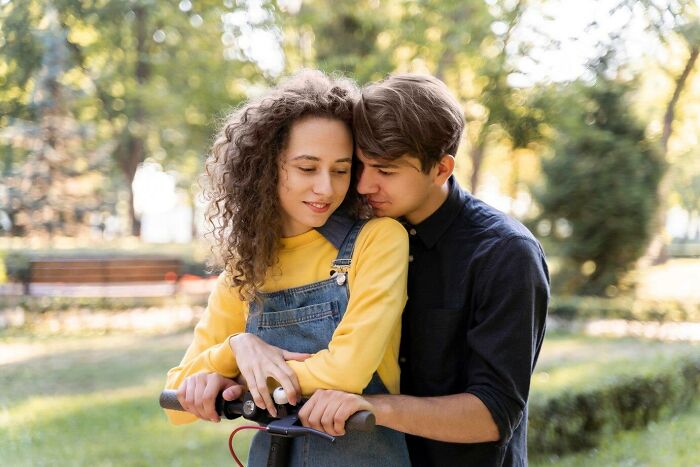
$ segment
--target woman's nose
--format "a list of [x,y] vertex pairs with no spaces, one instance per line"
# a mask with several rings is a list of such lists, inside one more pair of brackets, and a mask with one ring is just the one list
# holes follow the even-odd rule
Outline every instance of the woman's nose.
[[321,173],[315,180],[313,189],[314,193],[321,195],[329,195],[333,193],[333,189],[330,174]]

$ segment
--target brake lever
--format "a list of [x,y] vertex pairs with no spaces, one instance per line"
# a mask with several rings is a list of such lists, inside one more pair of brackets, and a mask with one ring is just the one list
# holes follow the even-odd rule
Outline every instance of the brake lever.
[[267,423],[267,431],[271,434],[291,438],[306,435],[314,435],[333,443],[336,439],[335,437],[324,432],[295,424],[299,421],[298,415],[290,415],[283,418]]

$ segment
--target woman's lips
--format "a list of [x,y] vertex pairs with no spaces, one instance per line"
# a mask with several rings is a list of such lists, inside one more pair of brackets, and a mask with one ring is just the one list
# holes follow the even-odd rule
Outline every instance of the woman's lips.
[[327,212],[330,207],[331,203],[320,203],[304,202],[313,212],[318,213],[323,213]]

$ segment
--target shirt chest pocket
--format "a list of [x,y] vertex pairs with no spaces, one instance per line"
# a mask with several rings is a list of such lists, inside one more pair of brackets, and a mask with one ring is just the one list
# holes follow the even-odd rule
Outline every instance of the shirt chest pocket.
[[307,306],[277,311],[265,311],[258,317],[259,325],[257,333],[265,342],[294,352],[315,353],[327,347],[340,320],[339,306],[336,300]]

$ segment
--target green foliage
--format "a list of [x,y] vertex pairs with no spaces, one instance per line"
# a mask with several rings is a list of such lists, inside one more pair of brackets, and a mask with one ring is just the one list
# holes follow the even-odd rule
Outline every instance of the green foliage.
[[[42,57],[50,61],[55,59],[53,51],[42,45],[41,37],[52,32],[46,30],[47,19],[55,15],[63,32],[52,39],[62,41],[64,47],[55,50],[69,49],[65,69],[56,77],[56,81],[76,92],[68,110],[82,124],[90,123],[97,143],[109,146],[112,165],[103,171],[115,182],[110,190],[130,194],[135,170],[148,157],[169,168],[176,167],[181,175],[180,187],[189,189],[202,165],[218,116],[244,99],[247,88],[265,80],[255,62],[242,54],[236,45],[223,40],[223,35],[237,33],[222,19],[244,7],[221,1],[168,2],[108,0],[99,2],[84,0],[63,0],[54,2],[28,1],[3,3],[0,9],[0,21],[4,22],[0,36],[0,128],[8,123],[10,117],[33,121],[37,118],[35,99],[38,75],[43,72]],[[9,165],[22,165],[25,154],[0,144],[4,172],[9,173]],[[269,20],[255,26],[262,29],[269,27]],[[132,221],[137,222],[131,209]]]
[[700,444],[687,441],[700,439],[700,402],[696,402],[692,409],[667,419],[653,422],[643,430],[621,432],[603,440],[599,447],[590,451],[562,456],[544,453],[530,453],[530,464],[534,467],[554,466],[560,467],[619,466],[692,466],[697,464],[697,459],[700,459]]
[[637,300],[629,298],[606,298],[590,296],[583,297],[579,296],[554,296],[548,310],[549,316],[567,320],[610,319],[621,319],[635,321],[673,322],[700,322],[700,303],[684,301]]
[[600,75],[595,86],[581,85],[571,88],[563,96],[556,126],[557,134],[553,150],[554,156],[542,163],[547,186],[536,194],[543,211],[541,219],[553,226],[553,240],[561,245],[561,253],[565,260],[562,275],[554,282],[561,292],[583,294],[604,295],[608,287],[618,285],[622,277],[643,252],[651,235],[650,225],[657,205],[657,187],[665,167],[655,145],[645,139],[644,128],[631,113],[628,101],[631,84],[604,80]]
[[578,388],[551,398],[533,398],[530,402],[528,448],[531,453],[561,453],[592,448],[617,431],[643,427],[652,421],[686,409],[696,400],[700,389],[700,357],[688,358],[656,373],[618,378],[612,383],[600,387]]
[[281,15],[279,22],[286,32],[285,51],[287,67],[292,72],[301,66],[316,67],[330,73],[338,72],[349,76],[363,84],[369,81],[383,78],[386,74],[392,71],[391,49],[378,47],[377,43],[379,34],[395,25],[386,14],[387,8],[378,2],[367,1],[353,2],[335,2],[327,0],[304,1],[298,13],[294,15]]

